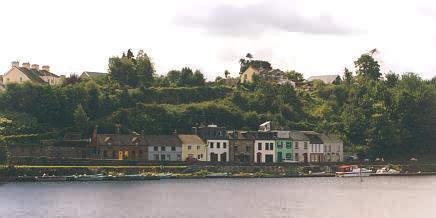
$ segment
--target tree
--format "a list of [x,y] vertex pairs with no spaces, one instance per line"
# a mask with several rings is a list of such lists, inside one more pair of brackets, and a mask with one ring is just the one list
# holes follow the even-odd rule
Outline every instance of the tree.
[[294,70],[293,70],[286,72],[288,79],[294,82],[300,82],[304,81],[304,77],[303,74],[298,72]]
[[228,75],[230,75],[230,72],[227,70],[224,71],[225,78],[228,78]]
[[63,84],[64,85],[69,85],[81,82],[81,79],[77,74],[73,73],[75,74],[70,74],[70,76],[69,77],[64,79]]
[[343,82],[344,80],[345,84],[350,85],[353,78],[352,72],[348,70],[350,69],[346,68],[344,69],[343,78]]
[[154,69],[154,65],[146,53],[145,54],[143,50],[140,50],[137,55],[136,60],[136,72],[141,85],[147,87],[151,86],[153,83],[155,70]]
[[357,74],[365,79],[375,80],[379,80],[381,76],[380,70],[380,66],[377,61],[373,58],[372,53],[365,53],[360,56],[357,61],[354,62],[356,68],[357,68],[356,72]]
[[193,75],[191,85],[196,86],[204,86],[205,82],[205,80],[204,76],[201,72],[200,70],[196,70]]
[[86,113],[81,104],[79,104],[74,111],[73,118],[74,116],[74,122],[76,127],[80,132],[85,133],[86,133],[88,127],[88,123],[89,119]]
[[254,56],[250,53],[247,53],[246,55],[246,59],[247,58],[251,60],[253,57]]
[[393,72],[388,72],[390,73],[386,73],[385,76],[386,79],[385,82],[386,85],[391,88],[396,86],[397,83],[399,79],[399,75]]

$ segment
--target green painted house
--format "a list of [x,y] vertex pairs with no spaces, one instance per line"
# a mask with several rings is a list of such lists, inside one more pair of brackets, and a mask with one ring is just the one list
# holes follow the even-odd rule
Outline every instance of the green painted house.
[[275,149],[276,154],[276,158],[277,162],[291,161],[293,160],[293,156],[292,141],[290,137],[289,131],[271,131],[274,133],[276,140],[276,151]]

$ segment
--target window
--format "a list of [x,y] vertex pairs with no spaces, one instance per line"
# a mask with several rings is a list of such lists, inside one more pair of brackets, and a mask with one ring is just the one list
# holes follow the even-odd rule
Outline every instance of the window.
[[217,147],[219,150],[220,146],[220,142],[217,142]]
[[154,151],[158,151],[158,146],[154,146]]
[[171,151],[176,151],[176,147],[174,146],[172,146],[171,149]]
[[265,150],[269,150],[269,143],[265,143]]
[[214,143],[212,142],[210,142],[210,148],[214,148]]
[[200,154],[198,154],[197,157],[197,159],[200,159]]
[[291,159],[292,158],[291,153],[286,153],[286,159]]
[[162,154],[161,157],[161,161],[165,161],[165,159],[166,155],[164,154]]
[[191,145],[188,145],[188,150],[191,150]]
[[271,150],[275,149],[273,147],[274,143],[269,143],[270,149]]
[[279,149],[283,148],[283,146],[282,142],[277,142],[277,148]]
[[304,149],[307,149],[308,147],[308,143],[306,142],[304,142]]
[[328,152],[331,152],[331,145],[329,145]]
[[292,148],[291,143],[292,142],[286,142],[286,147],[287,149],[291,149]]
[[295,142],[295,149],[299,149],[299,142]]
[[197,149],[198,150],[200,150],[200,146],[198,144]]
[[234,145],[234,151],[237,152],[238,150],[238,149],[237,145]]
[[165,146],[161,146],[161,151],[166,151],[166,150]]
[[103,151],[103,155],[105,158],[109,155],[108,154],[107,150],[105,150]]
[[203,154],[200,154],[200,157],[203,158]]
[[181,155],[179,154],[177,154],[177,161],[180,161],[181,159]]
[[171,160],[171,157],[168,153],[167,158],[167,160]]
[[225,142],[223,142],[223,148],[226,149],[227,145],[227,143]]
[[258,150],[262,150],[262,143],[258,143]]

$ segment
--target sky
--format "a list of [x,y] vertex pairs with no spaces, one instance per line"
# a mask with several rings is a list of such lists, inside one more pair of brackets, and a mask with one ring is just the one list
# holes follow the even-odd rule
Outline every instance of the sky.
[[156,73],[162,75],[173,69],[180,69],[185,66],[201,70],[209,81],[218,76],[224,76],[224,71],[229,70],[232,76],[239,76],[239,59],[250,53],[257,59],[267,60],[276,68],[283,70],[295,70],[304,74],[306,78],[313,75],[342,74],[345,66],[354,71],[354,61],[362,54],[376,48],[379,52],[375,55],[381,66],[382,74],[391,71],[401,74],[405,72],[415,72],[425,79],[430,79],[436,76],[436,2],[420,0],[411,1],[391,0],[380,1],[374,0],[357,1],[335,0],[237,0],[206,1],[202,0],[164,0],[154,1],[126,0],[120,1],[110,0],[102,1],[80,0],[1,0],[0,5],[0,70],[8,72],[12,61],[28,62],[32,64],[49,65],[52,72],[62,75],[87,71],[107,72],[109,57],[118,56],[130,48],[136,53],[143,49],[152,59],[155,65]]

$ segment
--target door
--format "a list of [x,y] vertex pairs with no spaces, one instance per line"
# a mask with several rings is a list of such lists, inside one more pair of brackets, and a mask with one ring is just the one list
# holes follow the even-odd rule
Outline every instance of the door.
[[220,161],[223,162],[227,162],[227,158],[226,157],[227,153],[225,152],[221,154],[220,157]]
[[210,155],[210,161],[215,162],[219,161],[218,160],[218,154],[212,153]]
[[273,163],[273,155],[265,155],[265,162],[268,163]]
[[261,163],[262,162],[262,158],[260,157],[262,157],[261,153],[257,153],[256,157],[256,161],[257,163]]
[[307,163],[308,161],[308,155],[309,154],[305,153],[303,155],[304,162]]
[[123,160],[123,158],[124,154],[123,156],[124,152],[122,151],[118,151],[118,160]]
[[282,152],[278,152],[277,155],[277,162],[282,162]]

